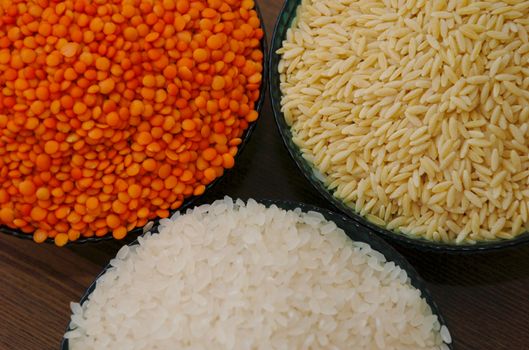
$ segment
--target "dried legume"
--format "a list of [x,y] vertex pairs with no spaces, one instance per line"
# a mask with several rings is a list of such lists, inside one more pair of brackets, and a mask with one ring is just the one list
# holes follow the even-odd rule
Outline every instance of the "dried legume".
[[223,174],[224,168],[231,168],[244,131],[256,117],[255,103],[259,96],[263,55],[259,48],[263,34],[252,0],[149,0],[98,1],[78,0],[1,0],[0,5],[0,176],[0,223],[32,235],[37,243],[52,237],[59,246],[81,237],[102,236],[111,230],[116,240],[125,237],[126,232],[157,216],[166,217],[181,205],[187,196],[203,194],[206,185]]

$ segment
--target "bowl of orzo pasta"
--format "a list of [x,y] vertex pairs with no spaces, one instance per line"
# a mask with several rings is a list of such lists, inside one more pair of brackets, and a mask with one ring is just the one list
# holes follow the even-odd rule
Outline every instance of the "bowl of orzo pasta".
[[502,248],[529,241],[529,41],[529,1],[485,1],[477,3],[457,1],[287,0],[276,25],[271,47],[270,72],[270,92],[276,121],[286,146],[300,169],[322,195],[349,216],[383,236],[401,243],[431,250],[454,251],[478,251]]

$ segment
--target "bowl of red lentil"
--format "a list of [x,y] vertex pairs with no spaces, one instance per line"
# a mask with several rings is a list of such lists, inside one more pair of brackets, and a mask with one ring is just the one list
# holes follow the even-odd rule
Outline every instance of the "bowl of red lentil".
[[43,0],[10,0],[0,2],[0,178],[0,232],[62,246],[69,242],[94,242],[139,233],[147,222],[168,216],[175,211],[184,209],[223,178],[234,166],[253,130],[264,100],[267,54],[263,23],[257,5],[253,0],[234,1],[230,0],[171,0],[155,1],[125,0],[119,4],[108,1],[71,0],[59,2]]

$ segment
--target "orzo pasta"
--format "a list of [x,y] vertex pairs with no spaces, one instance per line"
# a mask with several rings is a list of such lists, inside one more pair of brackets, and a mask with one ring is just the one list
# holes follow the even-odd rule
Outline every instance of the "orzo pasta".
[[282,111],[292,130],[294,140],[307,160],[323,174],[326,184],[335,196],[375,223],[408,235],[450,243],[471,243],[482,240],[509,239],[523,232],[528,225],[529,189],[528,133],[529,129],[529,1],[449,1],[303,0],[279,52],[282,56],[279,66],[282,95]]

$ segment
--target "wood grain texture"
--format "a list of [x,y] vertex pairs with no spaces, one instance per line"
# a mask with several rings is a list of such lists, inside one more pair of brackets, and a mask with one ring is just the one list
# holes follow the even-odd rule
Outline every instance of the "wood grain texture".
[[[450,256],[425,254],[403,248],[398,248],[417,269],[427,283],[433,296],[445,316],[456,343],[456,349],[497,350],[529,350],[529,246],[497,253],[474,256]],[[84,291],[122,244],[129,242],[131,237],[122,242],[107,242],[89,245],[74,245],[61,249],[51,245],[37,245],[32,242],[0,235],[0,349],[34,350],[57,349],[69,318],[69,301],[78,301]],[[200,202],[208,202],[227,194],[233,197],[283,199],[304,202],[332,209],[311,187],[298,170],[285,149],[276,128],[270,106],[267,102],[255,133],[236,167],[235,171]],[[265,19],[268,38],[270,39],[274,22],[282,4],[279,0],[260,0],[259,4]]]

